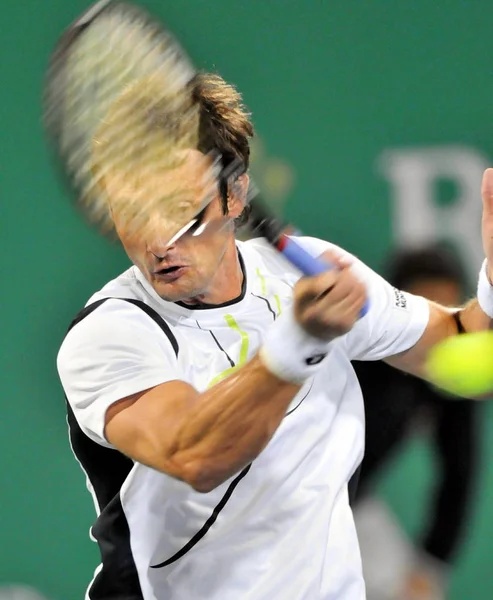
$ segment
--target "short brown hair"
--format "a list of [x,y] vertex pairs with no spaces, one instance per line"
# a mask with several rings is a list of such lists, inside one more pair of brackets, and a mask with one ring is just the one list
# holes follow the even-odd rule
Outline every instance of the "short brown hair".
[[[242,162],[245,172],[248,168],[250,157],[250,146],[249,141],[254,135],[254,130],[249,113],[243,103],[241,94],[230,84],[217,74],[200,72],[191,81],[193,101],[199,104],[200,123],[198,149],[205,154],[215,150],[222,156],[222,167],[228,166],[233,160],[238,159]],[[220,187],[223,209],[227,213],[228,188],[223,181]]]
[[233,85],[229,84],[217,74],[207,73],[199,73],[191,81],[193,100],[200,105],[200,114],[199,150],[205,153],[215,150],[219,151],[226,162],[230,161],[235,158],[241,159],[247,169],[250,155],[249,138],[253,138],[254,132],[249,113],[243,104],[241,95]]
[[[109,164],[112,170],[120,170],[128,180],[139,166],[149,165],[156,170],[176,166],[180,163],[179,153],[163,152],[163,136],[178,145],[176,150],[196,149],[205,154],[213,153],[220,156],[223,168],[236,160],[241,162],[242,167],[238,174],[247,170],[249,163],[249,140],[253,135],[253,127],[240,95],[233,86],[228,84],[218,75],[207,73],[197,73],[189,83],[185,94],[172,92],[163,97],[160,79],[153,76],[136,81],[127,87],[112,105],[96,131],[93,140],[92,172],[100,187],[107,174]],[[224,177],[219,177],[219,188],[224,215],[228,212],[229,185]],[[238,226],[246,222],[249,210],[247,206],[245,212],[235,221]],[[122,123],[130,123],[128,135],[122,128]],[[193,203],[188,202],[187,209],[194,210]],[[108,211],[107,225],[111,225],[111,216]],[[139,186],[139,175],[133,185]],[[183,213],[184,205],[177,207]]]

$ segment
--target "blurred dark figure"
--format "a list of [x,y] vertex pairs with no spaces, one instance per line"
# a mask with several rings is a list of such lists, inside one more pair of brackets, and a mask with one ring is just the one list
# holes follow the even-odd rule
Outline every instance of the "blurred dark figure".
[[[366,448],[355,499],[356,506],[369,493],[373,479],[385,462],[405,441],[408,434],[416,430],[416,426],[424,424],[431,437],[436,456],[438,474],[427,514],[428,522],[424,524],[422,539],[418,543],[418,552],[424,560],[421,568],[417,566],[410,574],[401,598],[443,598],[447,568],[451,564],[462,542],[475,484],[480,451],[477,418],[478,403],[449,396],[423,381],[400,372],[382,362],[355,362],[353,364],[363,392],[366,414]],[[462,270],[453,254],[438,245],[417,250],[403,251],[392,257],[385,274],[388,280],[396,287],[449,306],[459,306],[464,300],[466,284]],[[427,573],[434,572],[436,582],[428,581]],[[432,592],[433,585],[442,588],[442,592]]]

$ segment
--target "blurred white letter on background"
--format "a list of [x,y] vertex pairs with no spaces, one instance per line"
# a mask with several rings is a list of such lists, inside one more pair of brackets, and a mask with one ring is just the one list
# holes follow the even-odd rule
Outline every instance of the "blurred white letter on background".
[[[480,189],[483,172],[489,165],[488,157],[473,148],[464,146],[451,145],[434,147],[400,148],[385,150],[378,160],[378,169],[391,185],[392,213],[394,240],[399,246],[418,246],[441,240],[449,240],[456,244],[468,268],[478,269],[483,259],[481,236],[481,216],[482,206]],[[454,183],[458,192],[453,202],[444,206],[440,204],[438,196],[438,182],[446,180]]]

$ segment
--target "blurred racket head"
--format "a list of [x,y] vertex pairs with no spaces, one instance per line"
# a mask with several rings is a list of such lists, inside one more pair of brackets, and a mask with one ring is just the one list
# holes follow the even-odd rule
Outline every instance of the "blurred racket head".
[[[158,235],[161,243],[170,244],[186,232],[196,236],[213,227],[223,227],[228,219],[208,219],[207,204],[220,192],[226,196],[247,168],[241,160],[226,161],[226,156],[212,150],[205,158],[198,176],[182,180],[177,173],[193,149],[197,149],[200,136],[200,108],[193,96],[193,82],[196,72],[190,60],[171,33],[141,9],[127,2],[102,0],[85,12],[61,37],[51,57],[44,93],[44,121],[47,133],[55,148],[78,204],[89,219],[104,234],[111,232],[115,222],[119,233],[124,231],[127,240],[132,237],[145,239],[147,235]],[[248,195],[253,227],[305,274],[316,274],[327,268],[287,236],[282,225],[259,200],[253,182]]]
[[185,185],[171,186],[162,184],[162,175],[183,165],[190,149],[196,148],[199,134],[199,107],[192,101],[190,84],[196,72],[191,62],[172,34],[142,9],[129,3],[104,0],[92,6],[63,33],[52,54],[44,88],[44,125],[78,205],[87,218],[105,235],[113,232],[113,217],[117,214],[119,227],[124,228],[127,235],[141,235],[147,228],[159,227],[161,236],[172,237],[187,227],[213,197],[219,168],[219,157],[211,156],[200,183],[201,194],[194,193]]

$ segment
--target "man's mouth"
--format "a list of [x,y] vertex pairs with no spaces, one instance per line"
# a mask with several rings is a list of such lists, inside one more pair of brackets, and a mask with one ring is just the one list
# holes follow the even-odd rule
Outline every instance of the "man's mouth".
[[161,280],[168,281],[176,280],[182,275],[186,268],[185,266],[177,265],[163,268],[154,271],[154,276]]
[[167,274],[175,271],[181,268],[180,266],[170,266],[172,267],[163,268],[156,271],[156,273],[161,274]]

